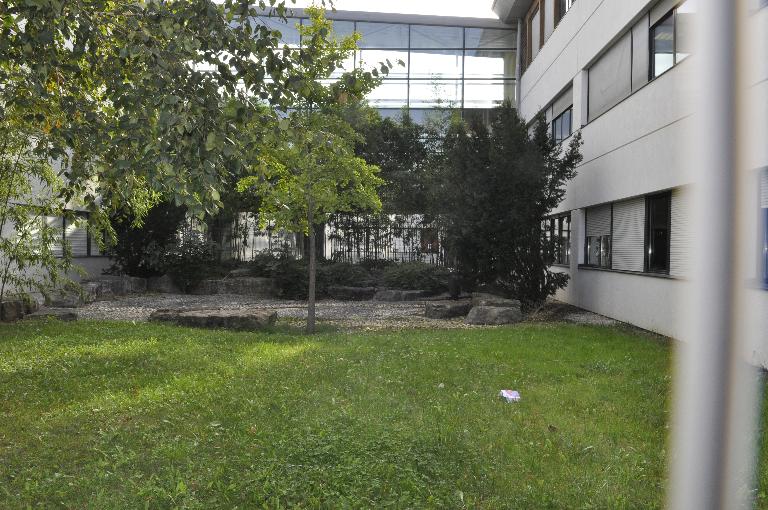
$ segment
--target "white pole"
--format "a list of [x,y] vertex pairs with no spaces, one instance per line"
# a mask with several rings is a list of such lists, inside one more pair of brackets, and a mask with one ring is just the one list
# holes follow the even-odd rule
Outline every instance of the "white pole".
[[739,152],[746,149],[737,142],[743,124],[738,99],[745,93],[740,58],[745,58],[739,23],[746,23],[744,0],[699,0],[696,19],[697,33],[694,62],[696,129],[690,145],[690,160],[695,178],[693,218],[695,226],[691,257],[693,270],[690,292],[686,297],[687,313],[683,342],[679,350],[675,384],[670,483],[667,505],[673,510],[749,508],[751,502],[750,489],[753,478],[754,421],[760,404],[757,399],[755,369],[748,365],[739,330],[738,309],[744,286],[736,270],[737,251],[743,242],[739,219],[736,214],[737,182],[743,160]]

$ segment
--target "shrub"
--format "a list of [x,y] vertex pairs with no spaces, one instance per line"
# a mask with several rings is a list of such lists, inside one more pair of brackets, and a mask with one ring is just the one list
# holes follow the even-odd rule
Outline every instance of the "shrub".
[[374,279],[369,271],[361,265],[357,265],[348,263],[334,263],[318,267],[318,275],[319,289],[325,291],[327,287],[334,286],[367,287],[375,284]]
[[279,259],[275,254],[267,250],[255,254],[253,258],[248,264],[248,267],[252,276],[257,277],[273,277],[273,271]]
[[385,268],[382,274],[381,281],[382,285],[386,287],[408,290],[423,290],[435,293],[443,292],[447,290],[450,276],[450,271],[446,268],[431,265],[420,262],[411,262]]
[[163,255],[161,265],[177,286],[184,292],[188,292],[192,289],[201,281],[217,274],[215,251],[214,246],[206,240],[204,235],[197,232],[186,231],[181,234],[177,245]]
[[277,256],[272,266],[271,274],[278,292],[278,297],[286,299],[303,300],[307,299],[308,293],[308,268],[306,262],[300,260],[296,260],[292,255],[284,251]]

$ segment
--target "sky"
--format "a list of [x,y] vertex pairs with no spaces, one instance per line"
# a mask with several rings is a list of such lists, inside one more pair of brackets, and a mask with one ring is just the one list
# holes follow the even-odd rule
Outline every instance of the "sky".
[[[497,19],[491,8],[493,0],[365,0],[334,0],[334,6],[339,10],[348,10],[393,13],[439,15],[478,18],[490,18]],[[311,5],[313,0],[296,0],[295,5],[288,0],[285,6],[301,8]]]

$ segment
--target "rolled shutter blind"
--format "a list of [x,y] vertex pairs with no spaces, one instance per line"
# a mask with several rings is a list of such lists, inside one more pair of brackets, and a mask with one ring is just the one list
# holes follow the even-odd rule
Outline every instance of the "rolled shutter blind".
[[87,230],[84,222],[76,224],[66,220],[65,239],[70,245],[72,252],[72,256],[77,257],[84,257],[88,255],[87,250],[87,243],[88,237]]
[[631,33],[628,32],[620,39],[588,70],[588,116],[591,120],[608,110],[631,94],[632,55]]
[[553,117],[556,118],[562,114],[566,110],[573,105],[573,94],[572,87],[569,87],[566,91],[557,98],[553,103]]
[[671,220],[670,243],[670,275],[675,276],[684,276],[688,274],[689,270],[689,252],[693,242],[691,234],[690,201],[690,192],[685,188],[673,190],[671,198]]
[[590,208],[587,209],[586,222],[586,235],[589,237],[606,236],[611,234],[611,205],[609,204],[599,206]]
[[62,257],[63,253],[61,242],[61,235],[62,223],[63,219],[61,217],[53,216],[46,216],[45,220],[48,227],[56,229],[58,234],[56,236],[58,240],[51,248],[53,255],[57,257]]
[[761,173],[760,180],[760,200],[761,208],[768,208],[768,169],[764,169]]
[[645,221],[645,197],[636,198],[615,203],[613,210],[613,231],[612,246],[613,268],[622,270],[643,272],[644,267]]

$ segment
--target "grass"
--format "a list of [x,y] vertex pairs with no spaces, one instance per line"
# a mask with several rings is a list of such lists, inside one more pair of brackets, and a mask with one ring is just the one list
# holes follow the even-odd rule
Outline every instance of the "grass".
[[[375,333],[322,333],[311,338],[288,330],[259,334],[196,330],[146,324],[36,322],[0,328],[0,508],[47,507],[74,508],[341,508],[345,507],[442,508],[657,508],[663,505],[670,345],[650,337],[620,329],[566,325],[528,325],[501,329]],[[503,388],[521,390],[522,403],[504,404],[496,395]]]

